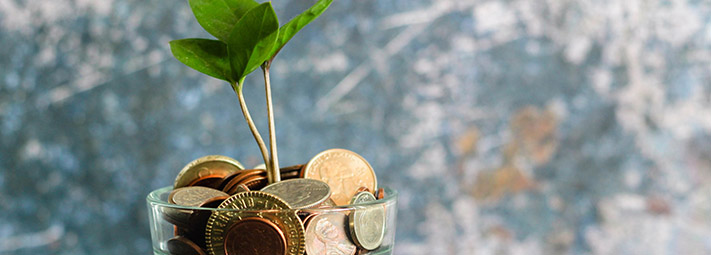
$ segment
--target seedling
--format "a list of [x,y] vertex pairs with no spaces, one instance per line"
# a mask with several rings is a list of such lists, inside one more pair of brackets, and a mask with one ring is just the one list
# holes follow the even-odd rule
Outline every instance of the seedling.
[[[271,87],[269,73],[272,61],[289,40],[304,27],[323,13],[330,5],[333,0],[318,0],[315,4],[280,27],[277,16],[270,2],[260,3],[253,0],[188,0],[191,8],[199,24],[218,40],[211,39],[193,38],[170,41],[171,50],[174,56],[180,61],[191,68],[215,78],[228,82],[238,97],[240,107],[251,132],[257,143],[267,168],[267,176],[270,183],[279,182],[280,178],[271,94]],[[243,96],[243,88],[245,77],[261,66],[264,79],[269,131],[269,152],[253,121]]]

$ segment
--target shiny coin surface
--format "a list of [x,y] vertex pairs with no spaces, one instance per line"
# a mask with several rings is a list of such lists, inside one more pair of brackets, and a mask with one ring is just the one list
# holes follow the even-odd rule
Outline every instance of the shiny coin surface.
[[182,236],[177,236],[168,240],[166,244],[169,252],[173,255],[202,255],[206,254],[200,247],[193,242],[187,238]]
[[349,240],[346,230],[346,224],[347,216],[340,213],[329,213],[311,216],[306,227],[306,253],[309,255],[352,255],[356,253],[357,247]]
[[264,187],[261,191],[273,194],[284,200],[294,209],[310,208],[317,206],[328,199],[330,198],[331,192],[329,186],[325,182],[313,179],[306,179],[300,178],[298,179],[292,179],[274,183]]
[[232,178],[228,177],[225,180],[229,179],[228,183],[225,184],[220,186],[224,186],[223,191],[228,193],[229,194],[236,194],[232,192],[235,187],[236,186],[240,184],[244,184],[244,180],[247,178],[254,176],[266,176],[266,174],[264,170],[256,169],[251,169],[247,170],[239,171],[239,174]]
[[256,255],[272,254],[277,255],[281,255],[286,254],[287,244],[282,230],[271,221],[257,217],[247,217],[233,224],[226,235],[224,242],[224,250],[225,254]]
[[169,196],[169,202],[177,205],[194,207],[198,206],[207,200],[213,198],[217,197],[228,196],[228,194],[222,191],[210,188],[198,186],[192,186],[190,187],[185,187],[176,189],[171,192]]
[[[217,209],[230,209],[233,211],[217,211],[212,214],[208,220],[205,232],[207,250],[209,254],[216,255],[225,255],[225,246],[230,245],[226,239],[231,227],[240,220],[251,217],[256,217],[268,220],[278,227],[284,234],[287,246],[286,254],[291,255],[302,255],[304,252],[304,229],[300,220],[296,214],[286,202],[274,195],[265,192],[257,191],[248,191],[239,193],[228,198]],[[243,233],[248,235],[251,233]]]
[[[355,244],[360,247],[367,250],[372,250],[378,248],[382,242],[384,236],[385,224],[385,213],[384,208],[380,205],[367,205],[356,209],[349,214],[349,228],[351,236]],[[351,199],[351,204],[354,205],[375,201],[376,199],[372,193],[368,192],[359,192]]]
[[365,187],[371,190],[377,190],[377,182],[375,174],[369,163],[362,157],[356,153],[345,149],[330,149],[318,154],[307,163],[303,170],[303,178],[322,180],[330,186],[332,194],[331,197],[337,205],[347,205],[349,201],[357,192],[360,187]]
[[[258,176],[252,176],[248,178],[245,178],[242,183],[246,186],[251,190],[259,190],[266,186],[268,184],[267,177],[265,176],[260,175]],[[237,191],[235,188],[234,195],[235,193],[236,195]]]
[[216,178],[223,178],[235,172],[243,169],[243,166],[236,160],[226,156],[216,155],[209,155],[197,159],[187,164],[178,174],[174,183],[174,188],[179,188],[193,185],[202,181],[212,183],[214,182]]
[[225,186],[233,179],[240,175],[241,173],[245,171],[246,170],[241,170],[243,171],[236,171],[229,175],[224,177],[221,182],[216,189],[223,190],[224,190]]

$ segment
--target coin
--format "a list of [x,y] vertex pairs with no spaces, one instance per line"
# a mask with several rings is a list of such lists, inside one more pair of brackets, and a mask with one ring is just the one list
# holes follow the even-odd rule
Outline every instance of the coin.
[[216,189],[223,190],[224,192],[225,187],[230,181],[238,176],[243,172],[246,170],[242,170],[240,171],[236,171],[229,175],[224,177],[221,182]]
[[228,196],[228,194],[219,190],[214,189],[205,187],[195,186],[185,187],[176,189],[171,192],[168,199],[171,203],[182,206],[196,207],[207,200],[211,198],[224,196]]
[[302,165],[295,165],[291,166],[283,167],[280,169],[279,169],[282,175],[283,175],[286,173],[299,173],[297,174],[301,175],[301,170],[304,169],[304,164],[300,164]]
[[309,208],[317,206],[328,199],[330,198],[331,192],[328,184],[322,181],[311,179],[304,179],[301,178],[297,179],[293,179],[277,182],[264,187],[261,191],[273,194],[286,201],[292,208],[296,209]]
[[370,190],[366,187],[361,187],[357,189],[356,192],[357,193],[366,191],[364,192],[370,192]]
[[270,221],[259,217],[247,217],[233,224],[228,231],[225,237],[224,250],[225,254],[256,255],[273,254],[277,255],[286,254],[287,244],[283,233],[280,228]]
[[188,184],[187,186],[199,186],[213,188],[217,189],[222,182],[224,176],[221,174],[213,174],[215,175],[202,176]]
[[379,188],[377,194],[377,199],[379,200],[384,198],[386,194],[385,193],[384,189],[383,188]]
[[357,248],[349,239],[346,232],[346,215],[339,213],[328,213],[326,214],[319,214],[311,217],[306,227],[306,253],[309,255],[352,255],[356,253]]
[[304,168],[303,173],[304,178],[321,180],[327,183],[331,188],[332,193],[331,197],[337,205],[347,205],[350,199],[360,187],[366,187],[370,190],[376,190],[377,186],[377,182],[375,174],[369,163],[362,157],[356,153],[345,149],[330,149],[320,153],[310,160]]
[[266,165],[263,163],[260,164],[255,166],[250,169],[259,169],[266,170]]
[[[360,247],[367,250],[372,250],[378,248],[382,242],[384,236],[385,222],[385,212],[383,207],[378,205],[366,205],[362,207],[358,207],[349,214],[349,227],[351,236],[355,244]],[[359,192],[351,199],[351,205],[356,205],[371,202],[377,200],[371,192]]]
[[300,172],[290,172],[286,173],[282,173],[281,175],[281,179],[284,180],[289,179],[300,178]]
[[240,185],[236,185],[233,189],[234,189],[234,194],[242,192],[250,191],[250,189],[247,185],[243,184],[238,184]]
[[213,212],[208,221],[205,232],[207,250],[209,254],[216,255],[225,255],[226,238],[229,231],[230,227],[240,220],[250,217],[254,217],[263,218],[272,222],[284,233],[287,246],[286,254],[291,255],[301,255],[304,251],[304,229],[300,220],[296,214],[285,201],[269,193],[258,191],[248,191],[239,193],[230,197],[217,207],[220,209],[230,209],[233,211],[220,210]]
[[[267,177],[265,176],[260,175],[256,176],[252,176],[245,179],[244,179],[242,183],[250,189],[248,190],[259,190],[266,186],[268,183]],[[236,192],[236,187],[235,189],[235,194]]]
[[195,182],[203,177],[217,177],[224,178],[232,173],[243,169],[243,166],[236,160],[226,156],[216,155],[208,155],[194,160],[186,165],[177,176],[174,184],[174,188],[186,187]]
[[256,169],[248,169],[250,170],[245,170],[241,171],[238,175],[230,179],[228,183],[224,185],[223,191],[228,193],[229,194],[235,194],[230,192],[230,190],[234,189],[236,185],[242,184],[244,179],[253,176],[257,176],[262,175],[266,176],[266,174],[264,170]]
[[162,218],[166,221],[176,226],[183,228],[189,228],[189,217],[192,211],[191,210],[179,209],[168,207],[162,207],[161,212]]
[[[204,232],[206,228],[207,222],[213,211],[206,209],[197,210],[197,209],[190,214],[189,218],[189,229],[187,235],[185,236],[189,238],[201,247],[205,247],[205,239]],[[222,196],[210,198],[201,203],[198,207],[205,208],[217,208],[222,202],[228,198],[228,196]]]
[[177,236],[168,240],[166,244],[169,252],[173,255],[205,255],[205,252],[197,245],[193,242],[187,238],[182,236]]
[[320,204],[318,208],[328,208],[337,206],[333,200],[329,198],[321,204]]

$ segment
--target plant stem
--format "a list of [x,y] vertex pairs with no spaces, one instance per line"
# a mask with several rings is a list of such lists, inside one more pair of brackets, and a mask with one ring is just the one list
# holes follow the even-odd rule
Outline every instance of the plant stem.
[[238,83],[240,84],[235,83],[231,83],[231,85],[238,97],[240,106],[243,114],[248,125],[258,145],[266,165],[269,170],[270,163],[266,146],[262,138],[253,121],[246,104],[243,94],[242,90],[243,84],[243,79]]
[[280,171],[278,159],[276,137],[271,92],[269,72],[271,62],[267,60],[262,66],[264,76],[265,86],[266,102],[267,106],[268,122],[269,131],[270,153],[270,164],[267,165],[267,173],[268,181],[271,185],[271,183],[279,182],[281,180],[280,175]]

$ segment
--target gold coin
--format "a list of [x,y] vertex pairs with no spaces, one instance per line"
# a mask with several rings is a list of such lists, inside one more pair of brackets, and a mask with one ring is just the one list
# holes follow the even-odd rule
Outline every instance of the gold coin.
[[303,173],[303,178],[316,179],[326,182],[330,187],[332,192],[331,199],[338,205],[345,205],[349,204],[349,200],[355,195],[360,187],[365,187],[371,190],[377,190],[377,182],[375,174],[369,163],[362,157],[356,153],[345,149],[330,149],[320,153],[310,160],[304,168]]
[[236,160],[227,156],[215,155],[208,155],[194,160],[186,165],[177,176],[174,185],[174,189],[188,186],[205,177],[223,178],[235,172],[243,169],[243,166]]
[[[286,254],[291,255],[301,255],[304,253],[305,239],[304,228],[302,223],[296,213],[288,204],[278,197],[268,193],[259,191],[248,191],[236,194],[226,199],[210,217],[207,224],[205,232],[206,245],[208,253],[214,255],[225,255],[225,244],[227,235],[234,224],[246,218],[262,218],[274,223],[285,236],[287,247]],[[229,209],[232,211],[220,210],[220,209]],[[243,233],[248,236],[251,233]]]

